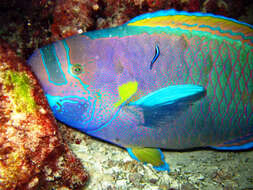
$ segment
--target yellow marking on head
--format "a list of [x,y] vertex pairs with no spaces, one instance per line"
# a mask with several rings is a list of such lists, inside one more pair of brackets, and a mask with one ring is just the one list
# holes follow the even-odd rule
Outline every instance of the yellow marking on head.
[[120,97],[120,100],[113,105],[116,107],[118,107],[119,106],[126,101],[136,93],[138,88],[138,82],[134,81],[132,81],[125,83],[118,87],[118,93]]

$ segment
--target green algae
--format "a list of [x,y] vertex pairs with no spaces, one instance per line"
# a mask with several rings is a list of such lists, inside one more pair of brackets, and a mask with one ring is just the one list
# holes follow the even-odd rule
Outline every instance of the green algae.
[[7,86],[11,86],[11,96],[13,99],[16,106],[16,111],[19,112],[23,112],[32,113],[34,110],[36,106],[36,103],[31,93],[32,87],[31,81],[28,76],[24,73],[22,72],[18,72],[9,70],[5,72],[4,77],[4,84]]

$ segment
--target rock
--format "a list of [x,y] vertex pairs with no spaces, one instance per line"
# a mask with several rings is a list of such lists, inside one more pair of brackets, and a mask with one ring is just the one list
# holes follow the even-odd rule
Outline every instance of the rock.
[[97,4],[96,0],[77,0],[79,1],[73,0],[57,0],[53,15],[53,22],[51,26],[52,36],[54,40],[55,40],[68,37],[75,34],[80,33],[86,32],[94,23],[94,21],[92,17],[92,12],[96,12],[99,8],[98,4]]
[[84,170],[79,160],[73,154],[68,147],[63,141],[60,134],[55,120],[38,82],[33,74],[21,59],[17,57],[15,53],[4,42],[0,41],[0,189],[35,189],[39,186],[42,189],[48,189],[52,187],[65,187],[77,189],[84,185],[88,178],[87,174]]

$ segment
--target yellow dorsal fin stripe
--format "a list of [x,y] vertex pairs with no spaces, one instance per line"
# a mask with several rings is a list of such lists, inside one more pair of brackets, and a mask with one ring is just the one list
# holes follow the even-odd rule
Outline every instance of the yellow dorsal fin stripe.
[[120,97],[120,100],[113,105],[116,107],[118,107],[119,106],[126,101],[133,95],[137,92],[138,86],[138,82],[134,81],[130,81],[130,82],[125,83],[119,86],[118,89],[118,93]]
[[[252,44],[251,40],[250,39],[253,35],[253,30],[249,26],[239,23],[234,22],[230,20],[208,16],[199,16],[179,15],[171,15],[167,16],[161,16],[150,18],[134,21],[136,22],[130,23],[127,25],[136,26],[141,26],[158,27],[156,26],[164,27],[168,26],[172,28],[178,28],[191,31],[193,30],[198,31],[204,31],[209,32],[216,35],[225,36],[229,37],[233,39],[242,40],[248,43],[248,44]],[[248,39],[243,39],[243,38],[247,38]]]
[[208,16],[198,16],[178,15],[171,15],[169,16],[162,16],[144,19],[136,21],[137,22],[130,23],[127,25],[144,26],[153,26],[151,27],[160,26],[173,26],[171,25],[179,26],[183,24],[192,25],[206,25],[216,27],[220,25],[221,29],[236,29],[245,31],[252,32],[252,30],[249,26],[234,22],[230,20],[226,20],[221,18],[217,18]]

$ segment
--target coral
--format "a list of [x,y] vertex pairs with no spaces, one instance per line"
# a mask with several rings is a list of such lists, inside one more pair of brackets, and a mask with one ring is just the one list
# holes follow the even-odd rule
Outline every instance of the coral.
[[53,24],[51,25],[51,29],[54,40],[55,39],[65,38],[74,34],[85,32],[87,31],[87,29],[91,28],[94,22],[92,17],[93,11],[95,11],[99,8],[97,2],[94,0],[91,1],[87,0],[82,0],[78,1],[74,0],[58,0],[54,11]]
[[1,27],[0,30],[1,39],[5,40],[10,44],[17,54],[25,59],[27,59],[32,52],[39,46],[52,42],[50,37],[51,33],[49,29],[52,22],[52,13],[54,9],[55,5],[55,1],[45,0],[41,1],[35,0],[24,0],[20,1],[14,0],[2,0],[0,3],[0,23]]
[[217,0],[219,1],[213,0],[206,0],[203,5],[204,5],[204,10],[205,8],[206,12],[210,12],[210,13],[222,15],[227,16],[227,4],[222,0]]
[[[4,41],[0,41],[0,189],[34,189],[39,186],[48,189],[49,184],[53,187],[67,187],[77,189],[84,185],[87,179],[87,174],[84,170],[80,162],[72,153],[62,139],[58,131],[57,125],[41,88],[34,75],[21,59],[20,60]],[[46,172],[47,170],[55,171],[50,173]]]
[[201,5],[200,0],[190,0],[188,6],[187,7],[187,11],[192,12],[197,12],[201,11]]

